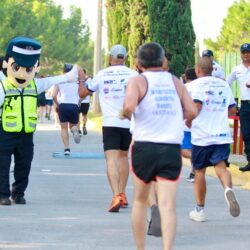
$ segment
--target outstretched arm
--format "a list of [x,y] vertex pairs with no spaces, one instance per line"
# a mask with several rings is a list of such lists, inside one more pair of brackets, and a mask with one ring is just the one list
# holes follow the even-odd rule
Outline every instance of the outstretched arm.
[[126,89],[125,101],[124,102],[123,109],[121,112],[121,118],[126,118],[131,119],[132,114],[135,110],[135,109],[139,102],[146,92],[147,86],[146,80],[141,76],[136,76],[129,79]]
[[78,80],[78,67],[76,64],[72,69],[72,70],[67,73],[62,75],[49,77],[41,78],[34,78],[37,89],[38,94],[43,92],[50,88],[52,86],[56,84],[62,84],[72,82],[77,82]]

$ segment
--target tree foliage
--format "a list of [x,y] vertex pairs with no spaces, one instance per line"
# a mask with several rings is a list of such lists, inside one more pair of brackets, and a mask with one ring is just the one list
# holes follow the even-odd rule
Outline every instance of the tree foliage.
[[1,0],[0,17],[0,31],[1,35],[0,40],[0,53],[4,55],[7,43],[12,37],[19,36],[27,36],[38,40],[42,44],[41,67],[45,69],[47,74],[57,70],[62,69],[62,63],[67,62],[74,63],[78,63],[87,68],[88,71],[92,72],[93,56],[93,42],[90,41],[90,33],[88,25],[86,23],[82,24],[82,14],[80,9],[72,6],[69,18],[65,19],[63,17],[63,10],[61,6],[56,6],[53,1],[49,0]]
[[108,48],[115,44],[121,44],[127,48],[128,52],[128,64],[132,67],[134,64],[134,59],[137,49],[140,45],[146,41],[149,41],[149,28],[147,10],[146,0],[106,0],[107,15],[108,35]]
[[216,41],[212,41],[211,39],[206,39],[205,44],[210,48],[220,53],[224,52],[228,52],[239,51],[239,46],[245,42],[250,42],[250,25],[249,27],[250,19],[250,0],[241,0],[238,2],[236,2],[229,8],[227,16],[223,21],[223,26],[222,24],[221,32]]
[[166,52],[173,54],[170,66],[173,73],[179,76],[184,72],[185,68],[194,66],[195,44],[195,35],[192,23],[191,16],[191,5],[190,0],[147,0],[149,20],[150,34],[152,41],[158,42],[162,45]]
[[131,67],[134,65],[134,61],[136,53],[137,50],[140,45],[150,40],[149,31],[149,19],[147,13],[147,5],[145,0],[129,0],[129,13],[130,33],[128,39],[128,46],[129,64]]
[[108,35],[108,44],[110,48],[114,44],[121,43],[128,49],[130,66],[133,66],[135,53],[138,47],[142,44],[149,41],[154,41],[159,43],[162,45],[166,52],[173,54],[172,60],[170,65],[173,72],[178,76],[182,74],[186,67],[190,67],[194,65],[195,51],[194,52],[195,36],[191,19],[191,7],[190,0],[107,0],[107,13]]
[[107,0],[106,2],[107,14],[108,36],[108,46],[109,48],[115,44],[121,44],[125,47],[128,48],[128,38],[130,33],[129,14],[129,2],[126,0]]

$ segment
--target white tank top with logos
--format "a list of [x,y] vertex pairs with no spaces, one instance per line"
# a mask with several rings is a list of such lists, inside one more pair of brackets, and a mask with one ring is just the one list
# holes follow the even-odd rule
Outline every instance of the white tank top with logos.
[[181,103],[171,74],[163,71],[147,71],[142,74],[147,80],[148,87],[145,95],[138,105],[133,115],[134,117],[133,139],[136,141],[143,141],[159,143],[181,144],[183,139],[183,113]]

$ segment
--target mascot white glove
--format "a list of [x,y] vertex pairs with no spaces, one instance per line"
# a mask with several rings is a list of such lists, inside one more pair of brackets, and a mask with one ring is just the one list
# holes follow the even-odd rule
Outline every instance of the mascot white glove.
[[78,80],[78,66],[75,64],[71,70],[67,73],[65,74],[68,80],[68,82],[77,82]]

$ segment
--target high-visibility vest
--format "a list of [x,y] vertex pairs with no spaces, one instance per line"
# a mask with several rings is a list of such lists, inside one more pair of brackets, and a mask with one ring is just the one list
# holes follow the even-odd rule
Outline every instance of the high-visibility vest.
[[9,79],[4,79],[6,80],[1,81],[5,95],[4,102],[1,108],[2,110],[2,114],[0,114],[1,123],[4,131],[9,132],[20,132],[31,133],[36,130],[37,120],[37,91],[36,86],[33,79],[24,89],[20,90],[18,89],[7,80]]

